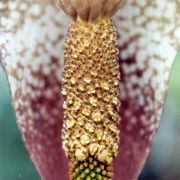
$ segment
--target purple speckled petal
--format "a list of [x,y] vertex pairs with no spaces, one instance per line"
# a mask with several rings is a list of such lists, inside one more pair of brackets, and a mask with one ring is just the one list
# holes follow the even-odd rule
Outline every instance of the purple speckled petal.
[[119,156],[117,158],[115,162],[115,174],[114,179],[133,180],[137,179],[143,167],[150,150],[153,138],[159,126],[161,116],[167,93],[169,76],[178,48],[180,48],[180,20],[176,18],[180,15],[179,9],[180,7],[180,1],[176,0],[170,1],[155,1],[127,0],[125,5],[114,18],[114,21],[117,27],[119,35],[120,62],[122,81],[120,90],[122,107],[121,108],[121,114],[122,120],[121,127],[121,140]]
[[3,37],[0,41],[2,57],[5,70],[8,78],[14,106],[17,118],[17,122],[23,137],[24,142],[32,160],[42,179],[49,180],[68,179],[68,167],[67,160],[61,147],[61,140],[60,138],[63,116],[61,90],[61,81],[63,61],[63,49],[64,39],[67,29],[68,21],[66,15],[57,9],[53,2],[47,1],[4,1],[0,3],[2,15],[1,24],[1,30],[3,33]]

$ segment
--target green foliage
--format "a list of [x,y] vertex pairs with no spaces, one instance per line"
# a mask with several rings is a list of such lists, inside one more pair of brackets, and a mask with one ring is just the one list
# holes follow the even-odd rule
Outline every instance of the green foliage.
[[179,109],[180,105],[180,50],[179,52],[176,57],[176,58],[172,71],[170,78],[169,87],[168,97],[168,101],[171,101],[172,102],[174,106],[172,106],[172,110],[175,115],[177,120],[180,122],[180,113]]
[[8,88],[8,84],[4,72],[3,74],[2,69],[0,69],[0,180],[39,180],[38,176],[28,155],[21,138],[20,133],[17,126],[16,121],[15,115],[12,107],[10,93]]

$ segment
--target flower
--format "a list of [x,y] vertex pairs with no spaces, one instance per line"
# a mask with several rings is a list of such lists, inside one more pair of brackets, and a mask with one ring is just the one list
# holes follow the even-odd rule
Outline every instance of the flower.
[[[27,1],[17,0],[16,2],[4,1],[0,2],[1,19],[0,24],[0,32],[2,32],[0,39],[1,56],[8,79],[18,123],[24,142],[32,160],[42,179],[47,180],[68,179],[68,162],[61,147],[60,132],[62,127],[63,113],[63,106],[61,93],[63,60],[63,50],[64,40],[69,22],[67,18],[62,12],[57,9],[52,0],[40,1]],[[180,48],[180,36],[179,19],[176,18],[180,4],[179,0],[168,1],[154,1],[128,0],[122,10],[119,11],[114,18],[119,34],[119,46],[120,54],[119,59],[122,79],[120,92],[121,96],[121,138],[120,151],[114,163],[114,180],[136,180],[142,169],[149,153],[153,138],[158,128],[163,107],[166,97],[169,76],[177,50]]]

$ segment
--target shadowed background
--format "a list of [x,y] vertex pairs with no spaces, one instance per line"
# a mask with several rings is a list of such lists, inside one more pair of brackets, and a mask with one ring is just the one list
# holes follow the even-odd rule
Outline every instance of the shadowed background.
[[[180,180],[180,171],[179,173],[180,165],[180,107],[180,85],[179,81],[180,75],[180,53],[178,53],[173,68],[171,75],[167,100],[163,114],[159,130],[156,136],[154,141],[152,150],[143,172],[138,180]],[[24,146],[17,126],[16,121],[15,115],[12,107],[10,94],[7,81],[2,69],[0,67],[0,180],[40,180]]]

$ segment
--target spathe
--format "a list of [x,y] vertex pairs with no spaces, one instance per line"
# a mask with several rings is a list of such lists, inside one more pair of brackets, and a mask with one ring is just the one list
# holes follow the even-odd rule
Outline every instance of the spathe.
[[[66,16],[56,8],[52,1],[19,1],[13,2],[4,1],[0,3],[1,20],[0,25],[0,32],[2,32],[0,43],[2,58],[4,66],[8,79],[12,96],[18,124],[28,151],[42,179],[46,180],[50,180],[68,179],[68,171],[67,160],[60,145],[60,131],[62,124],[62,99],[60,94],[61,86],[61,80],[63,61],[63,50],[64,38],[67,32],[68,20]],[[122,105],[121,110],[122,121],[121,128],[121,139],[120,152],[114,164],[115,172],[114,180],[135,180],[141,171],[148,155],[154,135],[158,127],[166,95],[170,71],[177,51],[180,46],[180,33],[178,29],[179,19],[177,19],[180,2],[176,0],[169,2],[165,1],[148,1],[128,0],[125,6],[118,13],[113,19],[118,29],[119,37],[120,59],[122,82],[120,93]]]

